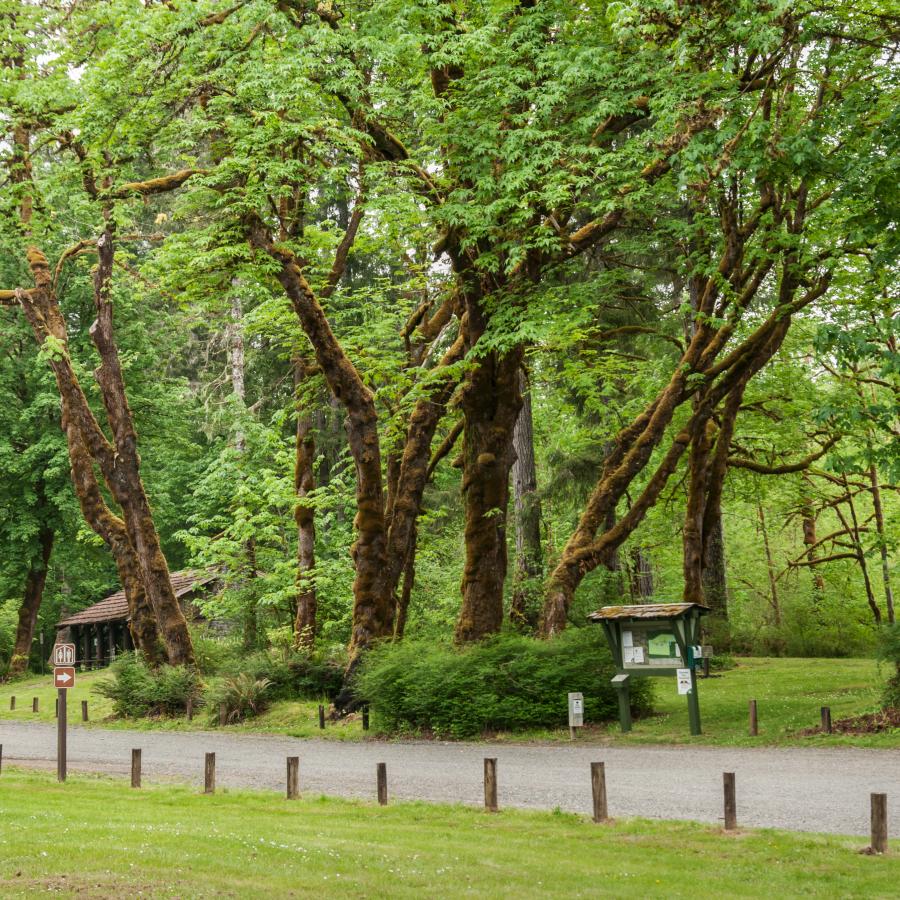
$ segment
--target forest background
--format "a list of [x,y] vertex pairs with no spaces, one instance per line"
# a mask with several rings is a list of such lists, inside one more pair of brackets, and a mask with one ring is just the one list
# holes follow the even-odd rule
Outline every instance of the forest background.
[[507,629],[550,638],[603,604],[686,599],[712,606],[708,635],[720,650],[779,655],[857,655],[872,652],[878,625],[895,621],[891,580],[900,538],[897,306],[898,132],[897,17],[880,2],[599,2],[419,0],[180,2],[0,2],[0,289],[0,668],[14,673],[39,664],[38,631],[52,644],[55,621],[125,586],[136,641],[151,662],[192,663],[195,651],[167,578],[174,569],[216,567],[226,588],[204,605],[206,616],[233,621],[244,648],[326,654],[350,664],[384,638],[464,645]]

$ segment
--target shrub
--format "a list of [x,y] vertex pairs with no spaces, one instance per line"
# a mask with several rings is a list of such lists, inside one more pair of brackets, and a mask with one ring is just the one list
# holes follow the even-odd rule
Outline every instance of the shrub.
[[270,684],[269,696],[272,701],[297,698],[308,699],[333,698],[340,689],[343,675],[343,667],[339,661],[330,659],[317,654],[310,655],[294,651],[288,655],[269,652],[258,652],[228,662],[219,672],[225,677],[233,679],[245,673],[254,680],[266,679]]
[[245,672],[235,677],[222,679],[216,682],[207,693],[206,699],[210,707],[210,724],[217,724],[220,720],[220,707],[225,706],[225,724],[234,724],[259,715],[267,709],[271,702],[270,690],[272,683],[266,678],[254,678]]
[[97,683],[93,689],[96,693],[113,701],[116,716],[135,718],[151,715],[173,715],[184,711],[189,698],[198,696],[200,691],[199,677],[196,671],[183,666],[164,666],[152,671],[135,653],[121,655],[110,669],[110,677]]
[[[617,717],[618,701],[610,680],[616,672],[601,628],[571,628],[561,636],[547,642],[516,635],[501,635],[463,649],[413,641],[383,645],[367,654],[355,683],[356,695],[370,704],[380,726],[392,731],[429,729],[442,736],[469,737],[489,731],[561,726],[567,723],[567,693],[574,690],[584,693],[585,722],[609,721]],[[645,678],[632,681],[631,698],[635,714],[649,713],[652,705],[651,687]]]

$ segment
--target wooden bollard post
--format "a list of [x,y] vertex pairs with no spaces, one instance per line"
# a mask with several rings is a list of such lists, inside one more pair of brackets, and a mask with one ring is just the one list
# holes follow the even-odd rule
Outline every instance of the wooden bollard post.
[[887,794],[882,793],[871,793],[871,850],[875,853],[883,854],[887,852],[888,846]]
[[215,794],[215,782],[216,754],[213,752],[205,755],[205,783],[204,794]]
[[608,814],[607,795],[605,775],[605,764],[602,762],[591,762],[591,777],[593,804],[593,821],[596,823],[602,823],[608,821]]
[[758,736],[758,720],[757,701],[754,699],[749,701],[749,732],[750,736]]
[[299,796],[299,757],[295,756],[287,757],[287,784],[286,791],[287,799],[297,799]]
[[33,713],[39,713],[39,698],[34,696],[33,700],[32,709]]
[[382,762],[377,764],[377,791],[378,803],[383,806],[388,804],[387,779],[386,764]]
[[219,723],[219,726],[224,727],[227,723],[227,707],[225,703],[219,703],[219,715],[218,719]]
[[142,749],[134,748],[131,752],[131,787],[136,789],[141,787],[142,763]]
[[325,726],[325,710],[324,705],[319,704],[318,710],[319,728],[324,730]]
[[369,706],[365,705],[362,709],[362,728],[364,731],[368,731],[370,722],[369,717]]
[[188,697],[186,705],[186,712],[188,721],[192,721],[193,717],[193,706],[194,704],[193,697]]
[[830,707],[824,706],[821,709],[821,721],[823,733],[830,734],[832,733],[832,723]]
[[735,773],[723,773],[724,795],[724,827],[726,831],[731,831],[737,829],[736,804],[735,779]]
[[14,695],[10,697],[10,710],[13,711],[16,709],[16,699],[15,695]]
[[485,810],[492,812],[498,811],[497,792],[497,758],[484,758],[484,794]]
[[85,722],[89,721],[88,700],[82,700],[81,703],[82,721]]

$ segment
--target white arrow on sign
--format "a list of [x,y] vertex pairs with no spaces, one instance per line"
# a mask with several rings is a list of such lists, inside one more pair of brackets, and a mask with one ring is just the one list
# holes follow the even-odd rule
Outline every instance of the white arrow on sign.
[[72,676],[67,672],[62,672],[57,676],[57,680],[65,683],[72,680]]

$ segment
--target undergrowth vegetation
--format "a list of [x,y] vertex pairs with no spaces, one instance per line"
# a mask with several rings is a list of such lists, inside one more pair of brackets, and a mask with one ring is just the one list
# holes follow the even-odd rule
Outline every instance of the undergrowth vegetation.
[[[429,730],[435,734],[463,738],[495,731],[508,731],[564,725],[567,721],[567,692],[583,692],[585,721],[591,723],[613,720],[617,714],[617,698],[610,682],[616,671],[600,628],[570,628],[554,641],[543,641],[512,634],[502,635],[462,649],[430,642],[408,641],[383,645],[368,655],[356,680],[357,696],[369,703],[378,726],[388,732]],[[651,712],[652,688],[646,679],[635,679],[631,688],[632,710],[637,716]]]

